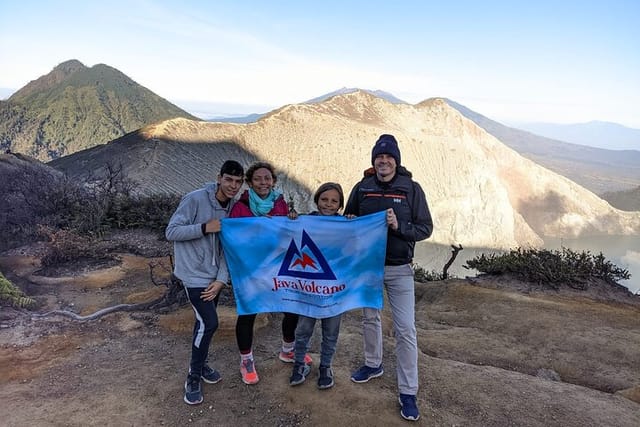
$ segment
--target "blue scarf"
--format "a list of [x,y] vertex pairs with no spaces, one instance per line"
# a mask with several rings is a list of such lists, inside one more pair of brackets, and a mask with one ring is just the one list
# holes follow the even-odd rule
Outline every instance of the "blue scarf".
[[282,194],[272,189],[265,199],[263,199],[255,193],[254,189],[249,188],[249,206],[252,213],[256,216],[265,216],[273,209],[276,199]]

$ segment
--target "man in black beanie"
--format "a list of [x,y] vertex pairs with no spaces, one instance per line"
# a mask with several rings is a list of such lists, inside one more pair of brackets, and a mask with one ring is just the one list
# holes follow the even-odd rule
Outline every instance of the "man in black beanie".
[[[363,179],[352,190],[343,214],[360,216],[386,210],[388,229],[384,276],[384,283],[392,313],[396,344],[397,374],[401,417],[416,422],[420,417],[417,405],[418,373],[417,335],[415,325],[415,306],[414,277],[411,265],[415,242],[428,238],[432,233],[433,225],[425,195],[419,184],[411,179],[411,173],[401,165],[401,155],[394,135],[382,134],[372,148],[371,161],[373,167],[367,170]],[[369,308],[363,308],[363,328],[365,364],[350,376],[353,382],[363,383],[384,374],[382,363],[383,346],[380,310]]]
[[379,138],[376,142],[372,150],[371,164],[374,165],[376,157],[380,154],[388,154],[392,156],[395,160],[397,166],[401,166],[401,155],[399,150],[397,141],[393,135],[383,134]]

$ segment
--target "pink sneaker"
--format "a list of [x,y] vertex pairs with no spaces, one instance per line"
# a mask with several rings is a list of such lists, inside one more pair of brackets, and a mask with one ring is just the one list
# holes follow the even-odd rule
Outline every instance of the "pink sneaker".
[[[287,363],[294,363],[295,361],[295,355],[294,351],[285,352],[281,351],[279,353],[279,359],[284,362]],[[306,365],[312,365],[313,360],[309,354],[305,354],[305,356],[304,361]]]
[[241,360],[240,369],[242,380],[244,383],[249,385],[258,383],[259,379],[257,372],[255,368],[253,359],[247,359],[242,361]]

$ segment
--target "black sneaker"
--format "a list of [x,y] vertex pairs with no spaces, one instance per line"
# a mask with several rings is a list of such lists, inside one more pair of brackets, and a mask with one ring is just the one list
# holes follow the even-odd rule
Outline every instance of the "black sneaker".
[[207,383],[212,384],[218,383],[222,378],[218,371],[210,367],[209,365],[205,364],[202,370],[202,380]]
[[378,367],[374,368],[364,365],[351,375],[351,381],[358,383],[364,383],[369,381],[370,379],[382,376],[384,372],[382,364]]
[[292,374],[290,378],[289,382],[291,386],[295,386],[301,384],[305,381],[306,377],[309,373],[311,368],[308,364],[298,364],[297,361],[294,365]]
[[185,387],[184,402],[188,404],[193,405],[200,404],[203,400],[203,396],[201,386],[201,380],[199,375],[193,374],[189,374],[185,383]]
[[416,395],[400,394],[399,397],[399,402],[401,406],[401,415],[404,419],[412,421],[417,421],[420,417],[419,411],[417,406]]
[[333,373],[331,367],[321,366],[319,368],[319,377],[317,383],[318,389],[326,389],[330,388],[334,386]]

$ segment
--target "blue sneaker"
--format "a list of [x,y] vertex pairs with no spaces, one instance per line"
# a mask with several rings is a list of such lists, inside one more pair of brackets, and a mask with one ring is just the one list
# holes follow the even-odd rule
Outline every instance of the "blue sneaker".
[[331,368],[324,366],[319,366],[319,377],[317,381],[317,385],[319,389],[326,389],[330,388],[334,386],[333,372]]
[[310,365],[304,364],[300,364],[296,362],[294,365],[291,377],[290,378],[289,383],[292,387],[303,383],[305,380],[311,369]]
[[210,384],[215,384],[219,382],[222,378],[218,371],[205,364],[202,370],[202,376],[201,376],[203,381]]
[[192,405],[200,404],[203,400],[203,396],[201,386],[201,379],[199,375],[193,374],[189,374],[185,383],[185,393],[183,399],[185,403]]
[[370,379],[375,378],[382,376],[384,372],[382,364],[376,368],[369,367],[365,365],[360,368],[355,372],[351,376],[351,380],[356,383],[364,383],[369,381]]
[[416,395],[400,394],[399,397],[399,402],[401,406],[400,414],[404,419],[412,421],[417,421],[420,417],[419,411],[417,406]]

